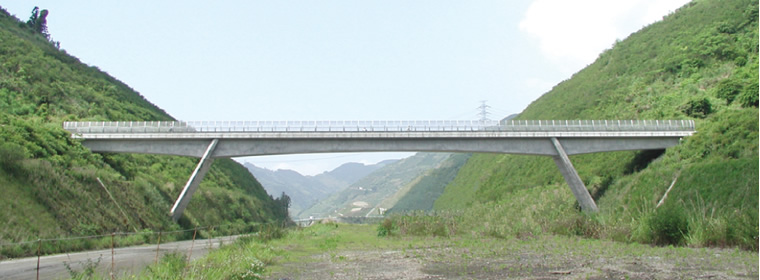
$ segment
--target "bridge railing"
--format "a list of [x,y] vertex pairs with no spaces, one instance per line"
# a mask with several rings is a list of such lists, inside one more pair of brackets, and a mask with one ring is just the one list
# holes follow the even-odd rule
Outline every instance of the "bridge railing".
[[135,121],[109,122],[63,122],[63,128],[74,133],[186,133],[209,132],[364,132],[437,131],[509,131],[522,132],[547,131],[695,131],[695,125],[693,120],[520,120],[498,121],[471,121],[454,120],[450,121],[188,121],[157,121],[153,122]]

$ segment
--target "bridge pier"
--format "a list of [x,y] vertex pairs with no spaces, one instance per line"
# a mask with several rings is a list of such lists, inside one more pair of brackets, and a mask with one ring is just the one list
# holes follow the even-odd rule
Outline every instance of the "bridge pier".
[[193,194],[197,189],[204,176],[208,171],[213,161],[212,155],[218,143],[218,139],[213,139],[205,151],[194,171],[171,209],[170,215],[175,222],[179,220],[188,204]]
[[560,171],[577,200],[583,211],[590,212],[597,212],[598,208],[576,170],[572,164],[568,156],[560,142],[556,137],[552,137],[551,140],[557,152],[557,156],[553,156],[553,158]]

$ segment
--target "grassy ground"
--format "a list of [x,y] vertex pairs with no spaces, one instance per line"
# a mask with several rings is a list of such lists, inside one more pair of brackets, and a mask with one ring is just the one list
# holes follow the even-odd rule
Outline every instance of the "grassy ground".
[[281,238],[265,241],[253,237],[228,246],[212,253],[203,260],[186,263],[182,257],[166,257],[159,266],[149,267],[139,278],[186,279],[504,279],[515,278],[568,279],[690,279],[699,278],[722,279],[758,279],[758,253],[734,249],[672,247],[655,247],[647,245],[544,234],[519,238],[504,238],[476,235],[457,235],[446,237],[418,236],[393,234],[385,237],[378,237],[378,225],[327,224],[291,230]]

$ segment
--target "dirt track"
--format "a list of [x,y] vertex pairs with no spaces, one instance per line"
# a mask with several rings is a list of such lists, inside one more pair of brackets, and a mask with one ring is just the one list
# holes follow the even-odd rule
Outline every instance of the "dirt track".
[[[604,251],[606,246],[573,244],[536,244],[525,246],[506,243],[504,247],[494,246],[477,246],[473,249],[457,247],[453,249],[447,246],[396,250],[335,251],[311,256],[295,262],[280,264],[281,269],[271,275],[268,279],[758,279],[758,263],[757,254],[728,249],[656,248],[646,249],[646,245],[632,245],[633,249],[626,249],[628,245],[599,241],[610,245],[610,251]],[[540,243],[557,240],[533,240]]]

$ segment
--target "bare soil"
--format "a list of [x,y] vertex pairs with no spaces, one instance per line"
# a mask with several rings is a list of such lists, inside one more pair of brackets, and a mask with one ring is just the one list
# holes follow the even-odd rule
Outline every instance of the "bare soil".
[[749,252],[732,249],[722,249],[655,247],[638,244],[626,244],[607,241],[576,241],[566,238],[538,238],[527,241],[491,241],[478,244],[466,244],[454,242],[444,242],[425,248],[414,248],[366,250],[336,250],[304,257],[297,260],[275,264],[279,268],[267,279],[758,279],[758,252]]

